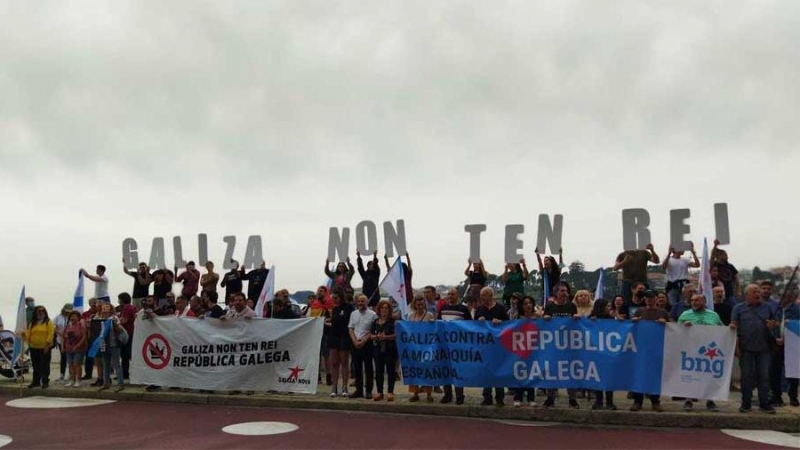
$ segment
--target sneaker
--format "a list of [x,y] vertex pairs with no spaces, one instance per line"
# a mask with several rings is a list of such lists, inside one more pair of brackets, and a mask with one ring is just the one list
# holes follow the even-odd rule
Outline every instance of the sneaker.
[[748,405],[741,405],[738,411],[741,413],[748,413],[751,411],[751,407]]
[[82,386],[82,385],[81,381],[77,380],[75,380],[72,385],[73,388],[81,388]]
[[338,395],[337,390],[335,389],[333,389],[330,394],[330,397],[333,398],[337,397]]
[[532,401],[527,403],[527,406],[534,408],[538,406],[536,402],[534,401]]
[[664,412],[664,410],[663,406],[659,403],[656,403],[652,404],[652,410],[656,412]]
[[443,396],[440,401],[441,404],[447,404],[452,402],[453,401],[452,397],[444,396]]
[[102,380],[98,379],[93,383],[90,385],[93,387],[98,387],[103,385],[103,384]]
[[715,412],[719,411],[719,410],[717,406],[713,401],[710,400],[706,402],[706,406],[709,411]]
[[491,406],[493,402],[492,401],[491,399],[485,399],[481,402],[481,406]]
[[642,408],[642,404],[637,402],[634,402],[630,408],[630,411],[635,412],[640,411]]
[[554,406],[555,402],[553,398],[547,398],[543,405],[544,408],[549,408]]
[[440,386],[436,386],[435,388],[434,386],[434,393],[442,394],[443,392],[442,388]]
[[569,406],[573,409],[580,409],[580,406],[576,400],[572,399],[573,400],[569,400]]
[[617,406],[613,403],[610,403],[606,404],[606,409],[608,410],[615,411],[617,410]]
[[790,400],[790,404],[792,407],[796,407],[800,406],[800,401],[798,401],[798,398],[791,398]]
[[693,405],[692,401],[688,400],[684,402],[683,410],[688,412],[693,410]]
[[463,397],[457,397],[456,400],[456,405],[463,405],[465,401],[465,398]]
[[592,404],[591,409],[594,410],[599,410],[603,409],[603,405],[604,404],[595,402],[595,403]]
[[520,401],[514,401],[513,404],[514,407],[517,408],[521,407],[522,405]]
[[343,390],[340,394],[340,396],[345,398],[349,397],[349,395],[347,389],[343,389]]
[[770,414],[776,414],[776,410],[770,405],[766,405],[766,406],[759,407],[759,411],[763,413]]
[[73,381],[72,380],[68,380],[64,385],[64,387],[71,387],[73,383]]

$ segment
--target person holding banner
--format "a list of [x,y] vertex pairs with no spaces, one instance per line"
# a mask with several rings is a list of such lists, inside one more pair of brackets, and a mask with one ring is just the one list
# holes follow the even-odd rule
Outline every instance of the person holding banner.
[[[670,321],[670,316],[667,311],[656,306],[656,295],[650,295],[653,291],[646,291],[649,293],[645,297],[645,308],[638,308],[631,319],[634,323],[642,320],[659,322],[657,323],[665,324]],[[631,396],[634,400],[630,410],[636,412],[642,409],[645,394],[633,392]],[[653,411],[660,412],[664,411],[660,401],[660,395],[649,394],[648,397],[651,403]]]
[[[411,305],[413,310],[407,314],[406,320],[410,322],[431,322],[435,320],[435,316],[427,309],[427,303],[423,296],[417,293],[413,298]],[[418,402],[420,399],[419,395],[421,392],[425,392],[427,402],[433,402],[432,392],[433,388],[430,386],[409,385],[409,391],[413,394],[409,401],[412,402]]]
[[[706,309],[706,299],[704,295],[700,294],[694,294],[691,300],[691,309],[682,313],[678,319],[678,323],[682,323],[686,326],[699,325],[725,326],[716,312]],[[707,400],[706,405],[708,410],[714,412],[718,411],[717,405],[711,400]],[[683,410],[690,411],[693,409],[693,403],[691,399],[686,399]]]
[[395,322],[391,317],[392,311],[392,304],[387,300],[381,300],[376,307],[377,313],[377,319],[373,322],[370,335],[373,345],[376,374],[375,375],[377,392],[373,397],[373,401],[380,401],[384,399],[383,390],[383,385],[384,373],[386,373],[387,379],[387,402],[394,402],[395,367],[398,357],[398,353],[396,341]]
[[[581,317],[578,313],[577,306],[573,303],[568,301],[569,295],[569,285],[565,282],[561,280],[557,286],[556,284],[554,301],[549,303],[545,306],[542,318],[548,320],[554,317],[571,317],[577,319]],[[581,409],[576,399],[577,389],[567,389],[569,406],[574,409]],[[543,406],[547,408],[554,406],[558,389],[547,389],[547,399]]]
[[672,321],[677,321],[680,316],[686,311],[691,310],[691,300],[697,292],[697,289],[694,283],[689,283],[684,285],[682,292],[683,296],[678,302],[673,305],[670,311],[670,317]]
[[[246,300],[245,296],[241,291],[232,295],[233,302],[231,307],[225,316],[220,317],[220,319],[229,319],[233,320],[246,319],[250,319],[255,316],[255,312],[246,305]],[[278,298],[273,301],[277,302]]]
[[55,324],[50,320],[45,306],[35,306],[32,319],[22,336],[29,348],[33,372],[33,378],[28,388],[40,387],[43,389],[49,388],[49,382],[51,358],[51,350],[54,345],[55,329]]
[[739,358],[741,373],[741,404],[739,411],[745,413],[750,412],[752,407],[752,390],[757,387],[760,411],[769,414],[777,413],[769,402],[770,362],[771,352],[774,342],[771,330],[778,326],[774,309],[768,304],[763,302],[759,286],[755,284],[749,284],[745,289],[745,302],[737,304],[733,308],[730,327],[737,331]]
[[341,374],[342,391],[340,395],[343,397],[348,397],[347,385],[350,378],[350,357],[351,341],[348,328],[350,318],[354,308],[351,304],[344,302],[343,294],[334,291],[331,296],[334,306],[330,319],[326,321],[325,325],[329,328],[328,342],[330,363],[332,376],[332,386],[330,396],[335,398],[338,394],[339,375]]
[[[467,320],[472,320],[472,316],[468,307],[460,302],[457,290],[454,286],[448,290],[447,297],[447,304],[443,306],[438,315],[438,319],[444,321]],[[453,401],[453,385],[445,385],[443,388],[444,395],[439,403],[446,404]],[[463,387],[455,387],[456,401],[456,405],[462,405],[465,399]]]
[[576,306],[577,312],[580,316],[584,317],[588,317],[592,314],[593,310],[593,304],[589,290],[578,290],[575,295],[572,301]]
[[[370,333],[372,325],[376,318],[375,312],[367,308],[368,300],[366,295],[361,294],[356,299],[357,309],[351,313],[348,328],[349,334],[352,344],[352,358],[355,371],[355,391],[348,396],[352,399],[372,397],[374,379],[373,366],[373,343],[370,339]],[[366,372],[366,380],[364,377]]]
[[[505,308],[494,300],[494,290],[489,287],[484,287],[480,293],[480,298],[482,305],[476,310],[475,320],[488,321],[493,325],[509,320],[507,312]],[[504,387],[494,387],[494,401],[497,407],[504,407]],[[483,399],[481,406],[492,406],[492,387],[484,387],[482,393]]]
[[[599,299],[594,302],[592,311],[588,317],[592,320],[614,320],[610,313],[610,305],[608,301],[604,299]],[[605,408],[609,410],[618,410],[613,400],[613,391],[599,391],[595,391],[595,401],[591,408],[593,410],[598,410],[603,409],[604,406],[603,402],[605,397]]]
[[[772,361],[770,374],[771,394],[770,404],[774,406],[785,406],[782,397],[782,380],[784,372],[785,360],[785,351],[784,347],[785,343],[786,323],[787,320],[800,320],[800,307],[797,303],[789,301],[783,306],[778,306],[776,319],[781,325],[773,330],[775,337],[775,347],[772,353]],[[795,407],[800,406],[798,399],[798,378],[792,378],[786,377],[788,388],[788,395],[791,406]]]
[[[525,296],[520,302],[518,309],[518,318],[526,320],[535,320],[539,318],[533,298],[529,296]],[[533,407],[537,406],[535,402],[535,388],[517,388],[513,390],[514,394],[513,401],[514,408],[522,406],[523,396],[527,406]]]

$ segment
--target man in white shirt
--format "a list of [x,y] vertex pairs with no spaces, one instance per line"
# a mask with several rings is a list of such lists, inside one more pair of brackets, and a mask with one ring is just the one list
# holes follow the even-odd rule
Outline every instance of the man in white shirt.
[[684,251],[677,251],[670,245],[669,252],[670,256],[665,259],[662,265],[666,273],[666,277],[667,281],[665,290],[666,292],[670,308],[681,301],[681,295],[683,287],[689,282],[689,276],[688,271],[689,267],[696,268],[700,267],[700,263],[696,254],[693,243],[690,243],[690,250],[692,257],[692,261],[682,258]]
[[[376,320],[377,316],[375,312],[367,308],[368,302],[368,296],[361,294],[356,299],[356,303],[357,309],[351,313],[348,327],[350,336],[352,343],[352,361],[355,368],[356,388],[354,392],[349,395],[350,398],[371,398],[374,379],[372,357],[372,343],[370,339],[370,334],[373,322]],[[366,380],[363,378],[366,370]]]
[[248,319],[254,317],[255,314],[253,310],[247,306],[245,296],[243,293],[240,292],[233,295],[233,299],[232,306],[224,317],[226,319],[231,319],[235,320],[240,319]]
[[105,274],[107,268],[103,265],[98,265],[96,268],[96,276],[89,274],[85,269],[81,269],[82,275],[95,283],[95,293],[94,298],[96,298],[102,302],[110,303],[110,297],[108,291],[108,278]]

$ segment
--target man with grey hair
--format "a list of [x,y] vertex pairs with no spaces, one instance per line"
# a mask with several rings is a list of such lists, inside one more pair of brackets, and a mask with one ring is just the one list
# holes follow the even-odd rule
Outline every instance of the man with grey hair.
[[[494,290],[489,287],[483,287],[480,292],[480,296],[481,306],[478,307],[475,314],[475,320],[484,321],[489,321],[493,326],[509,319],[506,309],[499,303],[494,300]],[[498,407],[504,406],[504,387],[494,387],[495,398],[495,402]],[[483,397],[482,406],[488,406],[492,405],[492,387],[483,387]]]
[[[348,398],[371,398],[374,378],[372,354],[374,349],[370,334],[372,325],[377,317],[376,313],[367,307],[369,299],[366,295],[361,294],[356,299],[356,309],[351,314],[348,326],[350,336],[352,343],[352,361],[355,371],[356,390]],[[364,377],[366,371],[366,380]]]
[[745,301],[736,305],[732,312],[730,327],[737,331],[740,351],[741,385],[741,391],[742,399],[739,411],[745,413],[750,411],[752,406],[752,394],[753,388],[757,387],[759,404],[759,410],[764,413],[775,414],[775,410],[769,402],[770,362],[770,352],[772,345],[772,330],[778,326],[775,314],[775,309],[763,301],[759,285],[751,284],[745,288]]

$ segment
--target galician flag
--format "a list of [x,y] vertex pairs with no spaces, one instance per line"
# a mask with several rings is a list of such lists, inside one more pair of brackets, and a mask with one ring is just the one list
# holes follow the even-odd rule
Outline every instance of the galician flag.
[[255,317],[265,317],[264,310],[268,302],[274,299],[275,291],[275,267],[273,264],[269,270],[266,280],[255,306]]
[[605,268],[601,267],[597,285],[595,292],[594,297],[595,300],[602,299],[604,295],[604,269]]
[[73,310],[80,312],[84,312],[84,279],[83,272],[79,270],[79,280],[75,292],[73,299]]
[[701,293],[705,296],[706,302],[706,309],[713,311],[714,307],[712,285],[710,270],[710,262],[707,238],[704,238],[704,243],[702,257],[700,280]]
[[542,271],[543,281],[543,298],[542,305],[547,305],[551,293],[551,289],[549,277],[548,272],[545,270]]
[[401,313],[401,317],[404,318],[407,316],[407,307],[408,301],[406,297],[406,291],[404,273],[401,258],[398,256],[396,260],[380,284],[380,288],[387,292],[398,304]]
[[18,305],[15,331],[16,337],[14,341],[12,359],[12,364],[16,363],[20,358],[24,351],[24,344],[23,333],[28,329],[25,297],[26,299],[26,290],[24,284],[20,294]]

